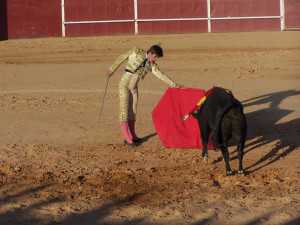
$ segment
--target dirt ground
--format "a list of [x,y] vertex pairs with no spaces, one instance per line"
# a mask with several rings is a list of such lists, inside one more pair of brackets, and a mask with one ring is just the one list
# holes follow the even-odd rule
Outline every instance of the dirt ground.
[[[251,33],[229,33],[134,36],[92,37],[80,38],[49,38],[0,41],[0,116],[1,120],[0,139],[0,224],[12,225],[49,224],[117,224],[187,224],[191,225],[218,224],[240,224],[244,225],[273,224],[300,224],[300,194],[299,190],[300,160],[300,110],[300,32],[255,32]],[[107,79],[105,75],[108,68],[118,56],[136,46],[146,49],[151,45],[161,43],[165,56],[158,61],[160,69],[176,81],[186,87],[208,90],[214,85],[232,89],[234,96],[242,102],[248,123],[248,132],[244,160],[245,176],[237,177],[237,153],[234,146],[230,147],[231,166],[235,174],[230,177],[225,177],[225,164],[221,159],[220,151],[209,150],[209,165],[203,163],[200,149],[164,148],[154,129],[151,113],[168,87],[151,73],[139,84],[139,101],[137,121],[137,133],[146,142],[135,148],[126,147],[118,122],[118,82],[126,65],[121,66],[109,82],[101,122],[99,118],[101,104]]]

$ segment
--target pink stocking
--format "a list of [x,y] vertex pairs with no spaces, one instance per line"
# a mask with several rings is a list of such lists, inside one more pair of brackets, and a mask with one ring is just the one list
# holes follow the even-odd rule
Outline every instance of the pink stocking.
[[120,125],[123,132],[125,138],[128,143],[132,144],[133,142],[128,132],[128,122],[126,121],[120,121]]

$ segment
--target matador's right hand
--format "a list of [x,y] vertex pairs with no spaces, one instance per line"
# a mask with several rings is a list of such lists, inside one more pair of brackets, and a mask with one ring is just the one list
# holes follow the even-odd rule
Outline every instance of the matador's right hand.
[[106,75],[108,78],[112,76],[114,72],[110,70],[109,69]]

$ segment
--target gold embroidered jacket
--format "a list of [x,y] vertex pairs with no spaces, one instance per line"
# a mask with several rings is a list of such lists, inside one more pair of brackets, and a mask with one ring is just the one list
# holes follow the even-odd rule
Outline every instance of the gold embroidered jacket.
[[170,86],[174,86],[176,83],[172,80],[166,75],[162,72],[159,69],[156,63],[149,63],[151,62],[147,61],[145,67],[140,67],[140,66],[146,58],[147,52],[139,48],[134,48],[128,52],[118,57],[114,63],[113,63],[109,69],[110,70],[114,72],[128,57],[128,62],[125,68],[133,72],[138,75],[142,79],[144,78],[146,74],[150,71],[157,77],[165,82]]

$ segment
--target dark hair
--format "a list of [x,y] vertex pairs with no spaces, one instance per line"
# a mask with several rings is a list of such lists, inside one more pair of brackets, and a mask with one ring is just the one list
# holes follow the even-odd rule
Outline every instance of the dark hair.
[[149,50],[148,49],[147,53],[152,52],[150,53],[155,54],[159,57],[163,57],[163,52],[162,48],[158,45],[154,45],[152,46],[151,46]]

